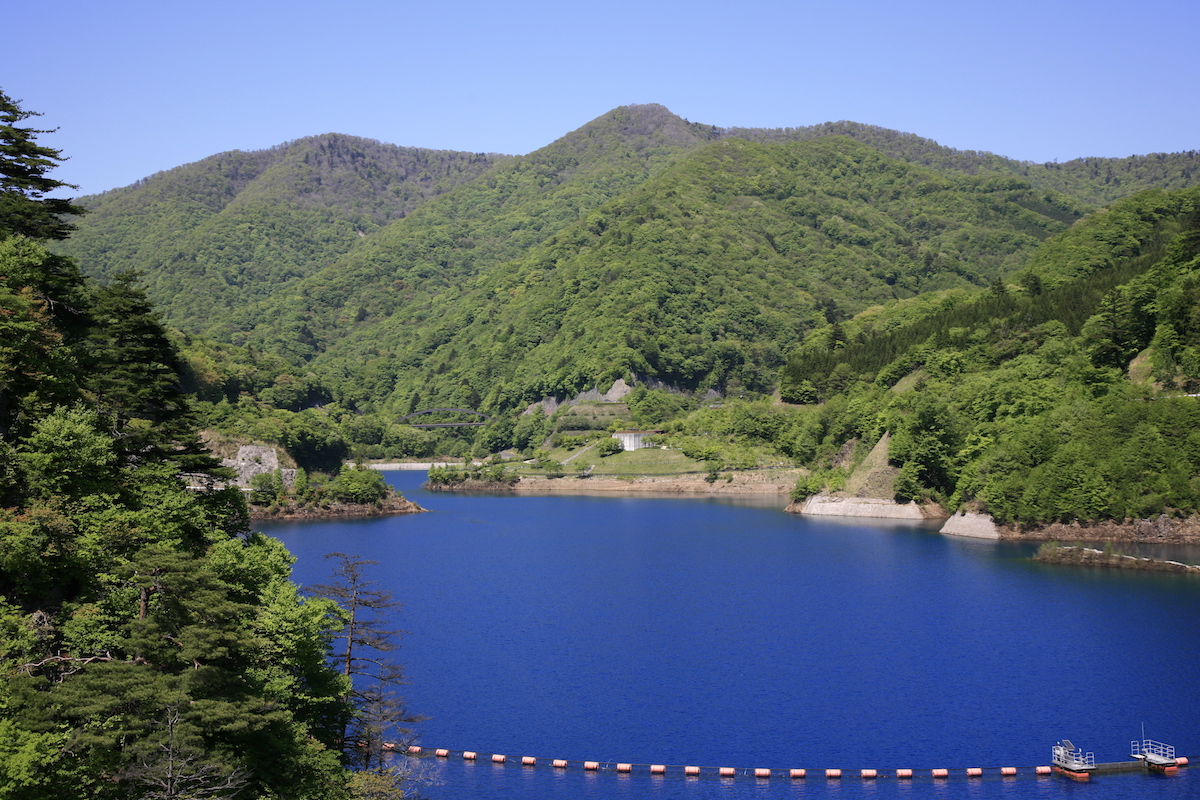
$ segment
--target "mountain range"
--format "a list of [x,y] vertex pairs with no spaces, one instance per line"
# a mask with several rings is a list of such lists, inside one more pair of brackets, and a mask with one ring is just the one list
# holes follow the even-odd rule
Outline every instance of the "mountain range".
[[785,129],[724,129],[683,120],[659,105],[621,106],[525,157],[421,150],[335,134],[300,139],[265,151],[223,153],[78,202],[89,209],[72,238],[56,246],[94,276],[107,279],[133,268],[170,325],[185,333],[280,358],[284,383],[304,376],[346,407],[400,413],[431,404],[507,411],[547,396],[561,397],[623,377],[659,382],[685,390],[771,392],[787,357],[810,332],[882,304],[898,305],[931,292],[968,291],[1020,278],[1039,246],[1100,207],[1147,188],[1174,189],[1195,185],[1200,169],[1198,152],[1037,164],[945,148],[922,137],[849,122]]

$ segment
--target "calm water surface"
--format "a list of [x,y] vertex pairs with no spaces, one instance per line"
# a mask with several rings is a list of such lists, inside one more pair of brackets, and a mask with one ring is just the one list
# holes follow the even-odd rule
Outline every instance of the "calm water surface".
[[[1065,737],[1096,753],[1097,761],[1123,761],[1145,722],[1147,736],[1172,743],[1180,753],[1200,759],[1200,581],[1179,576],[1071,569],[1032,564],[1028,547],[944,537],[923,525],[803,518],[780,512],[777,503],[602,497],[506,497],[429,494],[418,489],[425,473],[396,472],[387,478],[432,513],[388,519],[264,525],[297,555],[296,580],[305,585],[329,580],[327,553],[339,551],[379,560],[373,576],[405,605],[395,624],[407,631],[401,654],[411,681],[407,694],[411,709],[430,718],[419,729],[423,746],[509,755],[647,764],[824,769],[1024,766],[1048,763],[1050,745]],[[433,798],[852,798],[1198,798],[1200,777],[1103,776],[1083,786],[1055,778],[841,781],[596,774],[452,760],[432,762],[443,783],[428,790]]]

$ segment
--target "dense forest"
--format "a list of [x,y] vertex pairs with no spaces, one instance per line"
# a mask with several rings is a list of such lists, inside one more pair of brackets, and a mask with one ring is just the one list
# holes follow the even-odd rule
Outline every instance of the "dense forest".
[[45,195],[65,185],[45,174],[62,159],[57,151],[38,145],[28,113],[0,92],[0,468],[0,796],[17,798],[372,798],[401,796],[404,776],[381,763],[383,740],[402,742],[412,720],[394,690],[402,676],[393,668],[376,670],[362,660],[364,641],[387,650],[386,596],[371,591],[365,563],[345,556],[322,596],[302,596],[289,578],[293,558],[278,542],[250,531],[246,501],[199,439],[197,416],[183,382],[183,364],[157,312],[128,270],[103,282],[87,279],[71,259],[50,253],[46,243],[70,235],[69,215],[83,210]]
[[[811,407],[814,435],[791,443],[813,464],[849,442],[865,448],[889,432],[889,459],[901,470],[896,485],[897,500],[930,497],[955,508],[978,508],[1000,521],[1029,524],[1192,514],[1200,504],[1200,440],[1196,432],[1200,417],[1200,329],[1196,318],[1200,280],[1200,190],[1146,191],[1091,216],[1038,250],[1013,285],[999,283],[987,292],[947,297],[926,315],[897,323],[831,326],[793,354],[783,372],[782,398]],[[838,476],[824,475],[806,488],[817,492]]]
[[[212,353],[231,344],[239,350],[238,364],[281,362],[256,374],[281,407],[294,411],[334,402],[349,412],[398,417],[423,407],[467,406],[506,414],[547,396],[563,397],[633,375],[687,392],[768,392],[786,356],[809,332],[878,304],[940,290],[975,290],[1020,270],[1038,245],[1107,200],[1146,185],[1187,186],[1198,158],[1195,153],[1041,166],[942,148],[919,137],[851,123],[772,131],[720,129],[683,120],[659,106],[620,107],[526,157],[394,151],[333,136],[301,141],[264,154],[224,154],[82,202],[92,208],[76,236],[58,247],[97,277],[136,266],[149,296],[167,308],[167,321],[195,342],[198,390],[235,399],[248,372],[213,367]],[[363,199],[375,185],[410,199],[401,212]],[[322,169],[302,169],[321,148],[341,154],[318,159]],[[315,213],[341,222],[319,225]]]
[[[1162,268],[1188,223],[1197,152],[1036,164],[945,148],[919,136],[848,122],[778,130],[724,129],[682,120],[659,105],[619,107],[531,155],[515,157],[410,150],[334,136],[300,140],[263,153],[227,153],[80,203],[91,208],[74,237],[53,246],[98,277],[136,266],[147,294],[165,304],[185,379],[205,426],[235,437],[280,443],[302,468],[331,470],[343,459],[484,455],[511,447],[529,454],[559,423],[518,415],[545,397],[562,400],[622,379],[664,399],[633,405],[627,421],[666,426],[682,437],[739,434],[715,417],[778,392],[782,400],[751,440],[817,471],[813,487],[839,480],[832,453],[867,448],[887,430],[902,477],[899,495],[992,509],[1003,519],[1033,521],[1070,516],[1012,507],[977,486],[986,442],[1008,441],[1017,423],[957,397],[1035,358],[1028,342],[1070,342],[1098,386],[1145,394],[1189,384],[1189,322],[1158,323],[1164,312],[1146,294],[1145,271]],[[906,453],[907,404],[936,391],[935,418],[955,420],[938,457]],[[404,415],[434,406],[479,409],[499,420],[482,430],[430,432],[401,423]],[[704,397],[726,397],[724,412],[700,410]],[[1030,396],[1052,394],[1052,382],[1029,384]],[[1050,407],[1026,397],[1016,405],[1044,412]],[[635,411],[649,406],[672,409],[675,416]],[[1014,386],[986,390],[1026,395]]]
[[291,282],[316,272],[354,248],[365,236],[410,213],[418,205],[474,178],[503,157],[397,147],[350,136],[330,134],[290,142],[266,151],[225,153],[144,179],[136,184],[81,201],[90,211],[62,251],[89,267],[90,276],[103,279],[133,269],[146,275],[145,289],[171,325],[194,331],[248,303],[286,289]]

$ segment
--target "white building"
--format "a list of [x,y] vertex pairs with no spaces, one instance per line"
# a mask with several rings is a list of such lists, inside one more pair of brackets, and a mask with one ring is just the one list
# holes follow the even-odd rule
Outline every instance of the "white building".
[[612,434],[612,437],[617,439],[621,442],[623,451],[631,451],[646,448],[655,447],[656,445],[645,442],[645,438],[661,433],[661,430],[651,430],[649,431],[619,431]]

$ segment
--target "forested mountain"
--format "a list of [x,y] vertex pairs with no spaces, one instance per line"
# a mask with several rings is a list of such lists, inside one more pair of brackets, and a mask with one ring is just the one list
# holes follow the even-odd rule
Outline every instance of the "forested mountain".
[[[619,107],[533,154],[508,158],[439,154],[419,193],[385,179],[415,170],[375,164],[393,148],[322,136],[270,152],[215,156],[195,198],[166,188],[200,179],[191,166],[85,202],[94,208],[67,249],[97,275],[130,265],[144,269],[149,296],[160,299],[179,328],[283,358],[290,367],[269,377],[293,408],[336,399],[344,408],[402,413],[422,405],[460,405],[506,411],[546,395],[566,395],[631,373],[685,389],[769,391],[784,360],[809,331],[876,305],[932,291],[981,288],[1021,272],[1037,246],[1103,202],[1146,185],[1190,185],[1197,153],[1033,165],[983,153],[955,151],[916,136],[848,122],[779,130],[725,129],[684,121],[658,105]],[[230,396],[233,377],[204,355],[205,392]],[[379,186],[404,195],[404,203],[380,200]],[[134,235],[149,212],[151,237]],[[349,167],[314,169],[313,161]]]
[[[77,235],[56,250],[79,260],[89,274],[102,278],[130,268],[144,272],[146,289],[171,323],[192,333],[213,328],[219,336],[247,326],[246,320],[229,321],[230,311],[282,291],[296,280],[331,264],[370,234],[460,184],[474,180],[508,157],[398,147],[360,138],[329,134],[303,139],[263,151],[225,153],[150,177],[131,186],[80,200],[93,213],[79,222]],[[1172,189],[1191,185],[1200,158],[1195,152],[1036,165],[981,152],[952,150],[915,135],[849,122],[782,129],[719,128],[686,122],[658,105],[619,108],[525,159],[525,171],[533,169],[545,205],[562,207],[539,211],[523,209],[508,217],[524,234],[507,243],[512,249],[482,256],[492,260],[515,257],[545,226],[544,216],[569,219],[626,190],[651,173],[622,163],[622,158],[642,159],[652,166],[716,139],[738,138],[765,143],[807,141],[832,136],[847,136],[903,161],[953,173],[1015,175],[1034,188],[1064,193],[1083,205],[1100,205],[1149,187]],[[498,201],[469,192],[443,213],[455,215],[460,232]],[[504,201],[506,208],[532,198],[518,189],[525,173],[502,171],[488,181],[488,189],[518,192]],[[587,179],[570,192],[554,191],[579,177]],[[519,216],[529,211],[532,229]]]
[[398,147],[356,137],[330,134],[293,141],[265,151],[224,153],[147,178],[131,186],[80,200],[91,213],[80,220],[75,235],[57,249],[86,265],[91,275],[104,279],[131,268],[145,274],[145,287],[171,324],[192,331],[202,330],[231,311],[285,289],[291,282],[321,269],[356,246],[364,237],[411,212],[416,206],[478,176],[502,156]]
[[735,136],[753,141],[803,141],[834,135],[846,136],[873,147],[896,159],[929,167],[974,175],[987,172],[1018,176],[1037,188],[1061,192],[1084,204],[1103,205],[1148,188],[1177,189],[1195,185],[1200,174],[1200,152],[1162,153],[1115,158],[1083,158],[1061,163],[1049,162],[1042,164],[1018,161],[987,152],[958,150],[942,146],[931,140],[915,135],[858,123],[843,121],[799,128],[767,129],[732,128],[723,130],[722,136]]
[[[830,456],[851,443],[862,453],[889,432],[889,459],[900,471],[895,488],[899,499],[932,497],[954,508],[966,507],[988,512],[1000,521],[1026,524],[1153,517],[1162,514],[1192,514],[1200,505],[1200,426],[1200,402],[1179,392],[1200,390],[1200,189],[1171,192],[1151,191],[1136,195],[1084,220],[1036,252],[1020,287],[997,285],[989,292],[947,297],[927,313],[891,326],[874,319],[864,326],[851,322],[813,337],[792,356],[783,372],[783,398],[807,405],[777,443],[813,467],[830,466]],[[807,489],[813,492],[845,479],[837,470],[819,475]]]
[[[516,260],[494,266],[461,287],[427,286],[416,275],[400,273],[414,294],[380,320],[336,338],[309,366],[325,372],[336,397],[389,401],[397,410],[410,407],[414,392],[438,403],[482,403],[485,409],[508,409],[544,396],[563,396],[634,373],[686,389],[739,387],[769,393],[782,360],[808,329],[876,302],[929,289],[986,284],[1080,214],[1069,201],[1034,192],[1018,183],[947,177],[884,157],[874,150],[840,137],[804,143],[762,145],[729,138],[690,152],[659,175],[566,227]],[[357,368],[365,353],[390,372],[391,395],[367,396]]]

